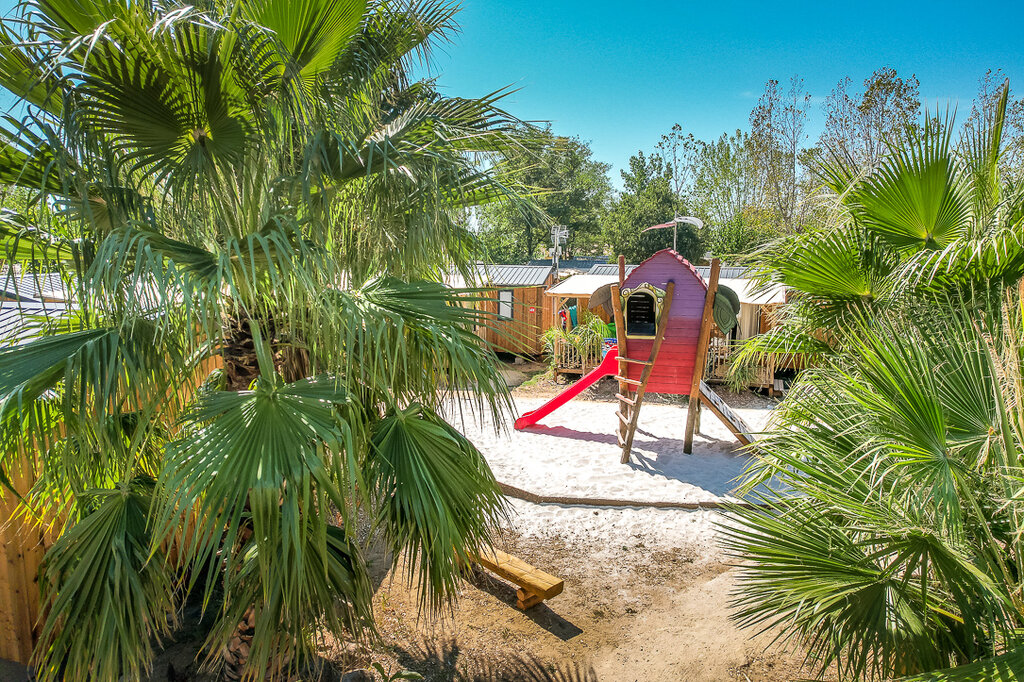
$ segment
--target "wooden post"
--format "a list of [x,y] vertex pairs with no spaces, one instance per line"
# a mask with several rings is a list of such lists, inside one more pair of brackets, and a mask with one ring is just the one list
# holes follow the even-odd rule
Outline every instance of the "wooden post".
[[700,388],[707,360],[707,354],[711,331],[711,326],[714,322],[713,315],[713,304],[718,285],[720,266],[720,260],[716,258],[712,260],[707,292],[704,305],[700,331],[694,364],[692,381],[688,401],[688,407],[684,446],[684,452],[688,454],[692,453],[693,436],[697,421],[700,408]]
[[618,270],[619,288],[621,289],[625,279],[625,260],[624,255],[619,254],[618,259]]
[[[627,357],[626,341],[624,320],[621,305],[620,286],[613,285],[611,288],[611,301],[615,323],[619,357]],[[626,377],[628,369],[625,361],[619,360],[618,377]],[[619,393],[626,396],[630,385],[622,381],[618,381]],[[624,442],[626,435],[626,426],[620,422],[619,425],[619,434]]]

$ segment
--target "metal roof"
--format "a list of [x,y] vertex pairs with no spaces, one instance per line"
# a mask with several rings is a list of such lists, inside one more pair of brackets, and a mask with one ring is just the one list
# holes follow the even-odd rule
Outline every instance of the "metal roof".
[[8,294],[6,298],[19,298],[39,301],[44,299],[60,301],[67,301],[69,294],[66,286],[59,273],[51,272],[22,274],[18,275],[9,270],[0,274],[0,289]]
[[[610,264],[597,264],[591,267],[587,274],[591,275],[618,276],[618,267],[617,263],[612,263]],[[625,274],[628,276],[638,265],[625,265]]]
[[[597,256],[595,257],[585,257],[559,260],[559,268],[567,270],[577,270],[586,272],[596,264],[603,264],[608,262],[608,256]],[[553,264],[551,259],[532,259],[528,264],[532,266],[549,266]]]
[[547,282],[548,278],[553,272],[553,265],[547,265],[535,266],[531,265],[477,264],[477,277],[482,284],[500,287],[525,287],[544,286]]
[[[740,266],[721,266],[719,274],[720,279],[746,279],[749,268]],[[698,273],[706,280],[710,278],[710,266],[694,266]]]
[[6,302],[0,304],[0,347],[25,342],[34,336],[35,330],[44,320],[44,316],[48,318],[59,316],[65,312],[65,307],[59,304],[23,303]]
[[583,297],[589,297],[601,287],[617,283],[617,275],[601,275],[581,274],[572,276],[560,282],[549,289],[545,293],[552,296]]
[[[745,279],[749,269],[741,266],[724,266],[720,268],[720,278],[725,279]],[[618,268],[617,264],[599,264],[592,267],[587,274],[594,275],[618,275]],[[710,277],[710,266],[694,266],[695,270],[706,280]],[[637,266],[627,264],[625,267],[627,277]]]

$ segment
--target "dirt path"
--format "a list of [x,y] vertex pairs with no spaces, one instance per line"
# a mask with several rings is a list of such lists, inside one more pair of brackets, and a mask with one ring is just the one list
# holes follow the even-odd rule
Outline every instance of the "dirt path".
[[[453,614],[438,619],[416,618],[416,594],[388,576],[376,593],[375,605],[385,641],[371,655],[391,670],[406,668],[421,672],[429,680],[451,680],[456,667],[471,667],[475,662],[488,661],[499,668],[518,655],[536,656],[547,662],[592,667],[598,680],[665,682],[714,680],[777,681],[812,676],[813,672],[800,667],[801,657],[775,648],[766,649],[771,638],[741,631],[729,620],[727,603],[736,573],[717,556],[707,556],[707,545],[669,550],[647,547],[641,538],[619,547],[571,545],[553,537],[509,537],[505,546],[508,551],[566,580],[565,593],[525,613],[514,608],[514,590],[508,583],[478,570],[474,582],[465,584]],[[617,510],[601,509],[596,514],[617,514]]]

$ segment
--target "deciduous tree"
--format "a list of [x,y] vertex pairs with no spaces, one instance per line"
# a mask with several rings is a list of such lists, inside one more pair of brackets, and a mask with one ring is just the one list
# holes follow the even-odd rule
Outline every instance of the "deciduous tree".
[[907,78],[900,77],[894,68],[884,67],[877,70],[864,80],[862,91],[851,91],[852,80],[848,77],[841,80],[826,99],[823,108],[825,115],[825,127],[818,144],[834,155],[843,156],[859,167],[865,169],[873,168],[888,151],[888,145],[895,141],[911,125],[917,124],[921,115],[921,107],[918,79],[913,75]]
[[596,161],[588,143],[576,137],[567,138],[555,136],[549,127],[541,133],[541,147],[539,151],[523,150],[506,163],[505,174],[512,180],[537,193],[535,201],[540,211],[523,211],[522,206],[505,203],[484,207],[479,213],[480,237],[489,259],[495,262],[521,262],[536,257],[550,242],[549,229],[551,225],[563,225],[569,228],[568,240],[564,248],[565,255],[599,253],[604,249],[600,237],[600,223],[611,197],[611,185],[608,175],[610,164]]
[[799,153],[806,137],[805,126],[811,99],[810,94],[805,91],[803,79],[795,75],[790,79],[788,89],[784,89],[777,80],[768,80],[763,94],[750,115],[750,139],[755,161],[763,177],[765,197],[768,208],[776,214],[780,228],[789,232],[801,231],[803,224],[800,214],[800,174]]
[[[629,160],[629,169],[621,171],[624,189],[614,202],[605,219],[604,234],[612,253],[624,255],[628,262],[639,263],[660,249],[672,247],[673,242],[673,229],[654,230],[643,232],[645,228],[672,220],[679,205],[678,198],[672,188],[672,168],[660,155],[639,152]],[[703,256],[704,246],[702,237],[692,225],[680,224],[677,229],[677,251],[692,262],[697,263]]]

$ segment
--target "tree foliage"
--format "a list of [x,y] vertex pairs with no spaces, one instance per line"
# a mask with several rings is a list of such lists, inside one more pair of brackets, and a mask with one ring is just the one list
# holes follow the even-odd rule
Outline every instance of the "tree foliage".
[[[628,263],[639,263],[659,250],[673,247],[673,229],[664,229],[642,232],[646,228],[672,220],[679,205],[679,198],[672,188],[672,168],[660,155],[639,153],[630,158],[630,168],[621,172],[624,188],[614,202],[605,219],[604,234],[612,253],[624,255]],[[693,226],[680,223],[677,234],[677,251],[690,261],[697,262],[703,257],[704,247],[701,236]]]
[[479,213],[480,238],[490,261],[502,263],[523,263],[551,247],[549,230],[553,224],[569,227],[569,235],[563,251],[569,256],[599,254],[604,250],[600,237],[600,223],[611,196],[611,185],[607,174],[611,165],[594,160],[589,144],[576,137],[567,138],[555,136],[549,127],[540,133],[540,151],[524,150],[506,162],[505,174],[512,180],[537,193],[536,202],[541,211],[523,211],[521,206],[508,203],[499,203],[484,207]]
[[888,153],[889,145],[899,140],[906,127],[917,123],[921,114],[921,106],[918,79],[913,74],[908,78],[901,78],[894,69],[885,67],[877,70],[863,82],[863,89],[859,92],[851,92],[852,80],[847,77],[838,83],[824,103],[825,128],[818,143],[833,154],[841,155],[860,167],[873,168]]
[[793,76],[790,80],[788,88],[784,89],[777,80],[769,80],[761,97],[750,115],[750,147],[755,166],[762,172],[765,204],[776,215],[780,231],[799,232],[803,227],[799,156],[806,135],[805,131],[807,114],[810,106],[810,94],[805,91],[803,79]]
[[[884,679],[984,660],[1021,645],[1021,534],[1024,530],[1020,493],[1024,421],[1020,408],[1024,330],[1018,285],[1024,272],[1024,194],[999,171],[1009,87],[1003,88],[993,116],[970,123],[956,144],[951,119],[927,118],[920,127],[908,127],[866,175],[857,159],[840,153],[822,171],[837,199],[835,228],[779,241],[762,251],[764,282],[784,283],[793,293],[780,327],[747,346],[746,353],[798,351],[813,355],[817,365],[805,373],[784,402],[746,474],[745,489],[761,508],[734,509],[725,544],[745,563],[734,601],[741,623],[784,627],[785,637],[803,642],[822,670],[834,664],[843,679]],[[979,665],[963,669],[961,679],[974,679]],[[757,487],[774,479],[779,495]],[[994,659],[982,669],[999,670],[1004,659]],[[959,679],[955,669],[935,679]]]

